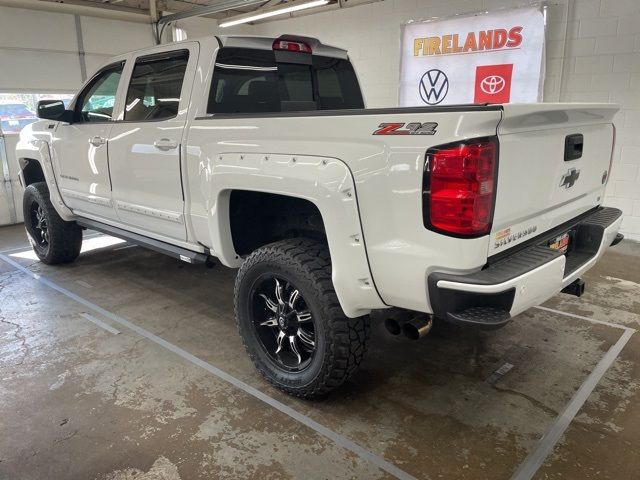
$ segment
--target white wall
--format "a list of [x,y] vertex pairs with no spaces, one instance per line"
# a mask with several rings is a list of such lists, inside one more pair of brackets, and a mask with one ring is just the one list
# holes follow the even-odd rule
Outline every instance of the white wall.
[[[80,65],[74,15],[0,6],[0,92],[74,92],[81,84]],[[151,25],[138,23],[82,16],[80,16],[88,75],[110,56],[154,44]]]
[[[546,79],[544,93],[545,101],[600,101],[621,103],[623,108],[616,120],[618,136],[612,177],[607,192],[606,203],[624,210],[623,233],[640,241],[640,0],[557,0],[548,9]],[[347,48],[358,72],[368,107],[397,106],[400,41],[400,25],[408,21],[525,4],[524,0],[385,0],[377,3],[265,23],[247,27],[223,29],[223,33],[247,33],[259,35],[276,35],[287,33],[315,36],[327,43]]]
[[[74,92],[81,86],[82,80],[74,15],[0,6],[0,93],[15,92],[33,93]],[[152,45],[154,41],[151,26],[147,24],[85,16],[80,16],[87,72],[89,76],[112,55]],[[7,153],[17,209],[17,218],[21,219],[21,194],[14,155],[16,135],[7,134]],[[0,189],[0,226],[9,222],[8,202],[4,194],[4,189]],[[4,177],[0,163],[0,183]]]

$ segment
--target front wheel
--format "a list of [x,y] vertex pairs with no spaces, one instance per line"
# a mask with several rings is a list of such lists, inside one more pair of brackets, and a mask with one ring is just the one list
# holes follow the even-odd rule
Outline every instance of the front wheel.
[[25,226],[29,240],[37,256],[43,263],[52,265],[71,262],[77,258],[80,253],[82,242],[82,229],[74,222],[66,222],[57,213],[50,200],[48,187],[43,181],[29,185],[25,190],[23,198],[23,210]]
[[272,384],[290,394],[301,397],[310,398],[321,396],[344,383],[362,362],[370,332],[369,317],[348,318],[341,309],[331,281],[331,263],[327,247],[322,243],[306,239],[294,239],[277,242],[261,248],[252,253],[240,268],[235,285],[235,311],[238,328],[246,349],[257,370]]

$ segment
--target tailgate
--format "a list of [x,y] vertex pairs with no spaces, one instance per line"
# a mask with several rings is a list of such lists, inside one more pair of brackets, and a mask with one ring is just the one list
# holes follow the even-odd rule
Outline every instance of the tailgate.
[[614,137],[613,117],[620,108],[615,104],[509,104],[503,106],[503,117],[498,129],[500,148],[495,210],[488,255],[493,255],[526,241],[587,211],[602,203],[611,160]]

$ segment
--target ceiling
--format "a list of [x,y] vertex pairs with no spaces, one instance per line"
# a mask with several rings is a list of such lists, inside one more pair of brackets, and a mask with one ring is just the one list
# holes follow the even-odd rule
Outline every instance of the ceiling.
[[[155,3],[155,20],[165,17],[172,20],[179,18],[166,16],[173,14],[185,18],[189,16],[202,16],[219,19],[241,15],[245,13],[286,4],[292,0],[0,0],[0,6],[8,6],[56,11],[111,18],[117,18],[146,23],[151,20],[152,14],[150,7]],[[385,0],[329,0],[329,4],[325,6],[288,14],[292,16],[313,14],[328,9],[338,9],[376,2]],[[197,15],[188,15],[193,11],[204,7],[216,7],[217,13],[209,13],[205,14],[201,12]],[[266,19],[257,22],[270,21]]]
[[[150,0],[39,0],[45,2],[78,6],[81,7],[90,7],[115,11],[144,14],[150,15]],[[185,12],[198,7],[207,6],[212,6],[221,3],[225,3],[220,0],[156,0],[157,12],[167,12],[176,13]],[[215,18],[221,18],[248,12],[260,8],[265,5],[272,6],[284,3],[288,0],[264,0],[263,5],[253,5],[227,10],[223,12],[208,16]]]

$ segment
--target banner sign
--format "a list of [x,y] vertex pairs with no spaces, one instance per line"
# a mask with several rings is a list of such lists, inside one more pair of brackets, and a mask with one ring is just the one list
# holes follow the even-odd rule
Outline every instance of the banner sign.
[[528,7],[504,10],[471,16],[452,17],[403,25],[402,34],[400,83],[399,106],[417,106],[474,103],[508,103],[512,102],[529,103],[542,101],[542,91],[544,48],[544,19],[540,8]]

